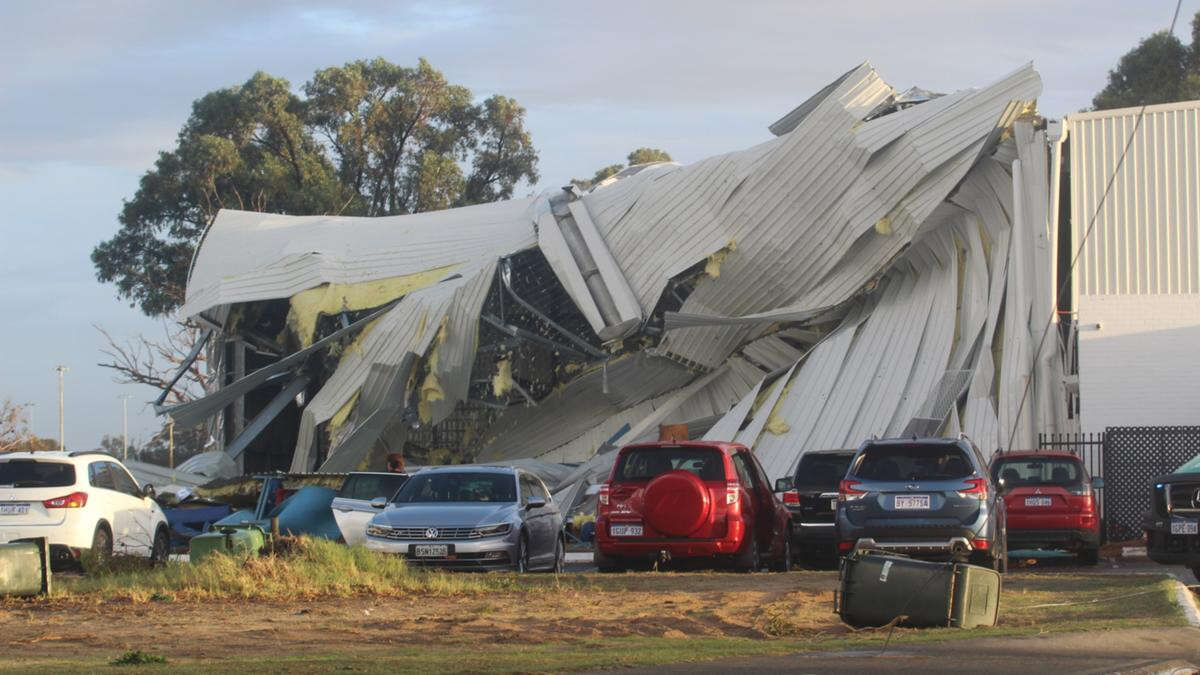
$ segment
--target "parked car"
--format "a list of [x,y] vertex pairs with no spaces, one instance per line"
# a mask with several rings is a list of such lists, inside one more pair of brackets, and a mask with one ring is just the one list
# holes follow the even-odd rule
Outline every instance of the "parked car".
[[992,460],[991,471],[994,483],[999,486],[1006,505],[1008,543],[1011,548],[1058,549],[1073,551],[1080,561],[1089,564],[1097,563],[1100,540],[1100,526],[1094,489],[1102,487],[1103,479],[1090,477],[1079,457],[1067,452],[1031,452],[998,453]]
[[445,466],[425,469],[413,474],[395,496],[393,503],[372,518],[366,528],[367,549],[398,554],[414,563],[461,569],[511,569],[521,572],[537,569],[561,573],[566,559],[562,517],[544,484],[533,473],[510,467],[466,466]]
[[[1152,510],[1144,519],[1148,556],[1154,561],[1163,564],[1188,566],[1196,578],[1200,582],[1200,465],[1193,462],[1179,471],[1159,478],[1154,482],[1151,495]],[[1196,471],[1187,470],[1192,463],[1196,465]]]
[[594,560],[601,571],[617,571],[652,560],[681,559],[731,563],[737,568],[748,571],[759,569],[765,561],[771,561],[776,569],[786,571],[791,567],[791,514],[772,491],[759,463],[748,448],[740,444],[692,441],[634,444],[620,449],[609,478],[599,491]]
[[793,530],[792,546],[797,560],[811,564],[824,563],[836,563],[838,556],[835,516],[840,481],[844,477],[855,452],[852,448],[840,450],[812,451],[804,453],[798,463],[794,476],[777,479],[774,489],[781,494],[782,501],[792,514]]
[[85,550],[104,557],[117,553],[149,557],[155,563],[165,562],[169,552],[169,530],[164,513],[154,500],[152,486],[140,487],[119,460],[105,453],[86,451],[67,452],[46,451],[0,454],[0,544],[29,538],[46,537],[54,560],[59,563],[78,559]]
[[408,474],[402,473],[374,472],[351,472],[346,477],[331,506],[337,525],[346,544],[351,546],[362,545],[365,541],[365,532],[368,522],[386,506],[408,479]]
[[964,437],[955,439],[939,438],[872,439],[861,444],[839,489],[839,507],[836,513],[839,552],[848,553],[856,549],[881,549],[927,558],[965,560],[1004,572],[1007,567],[1007,548],[1005,532],[1005,505],[990,477],[988,464],[973,443]]

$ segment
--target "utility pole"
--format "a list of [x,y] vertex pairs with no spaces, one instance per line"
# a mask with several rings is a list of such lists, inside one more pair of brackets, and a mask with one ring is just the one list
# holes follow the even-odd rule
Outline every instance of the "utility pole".
[[119,397],[122,401],[123,405],[123,452],[122,461],[127,461],[128,457],[128,431],[127,408],[128,401],[132,396],[128,394],[124,394]]
[[168,417],[168,431],[169,435],[168,456],[168,467],[172,469],[174,468],[174,426],[175,422],[172,418]]
[[64,409],[65,405],[64,388],[64,377],[68,369],[65,365],[58,364],[55,369],[58,373],[59,395],[59,449],[66,451],[65,440]]

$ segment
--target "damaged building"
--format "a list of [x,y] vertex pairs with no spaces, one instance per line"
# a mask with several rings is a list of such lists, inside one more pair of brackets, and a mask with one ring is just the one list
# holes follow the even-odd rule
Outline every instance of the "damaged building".
[[1076,430],[1063,341],[1054,319],[1059,219],[1050,187],[1056,150],[1034,105],[1042,82],[1028,65],[987,86],[944,95],[893,89],[866,63],[841,76],[768,127],[773,136],[759,145],[683,166],[667,163],[633,167],[586,192],[570,187],[529,198],[414,215],[362,218],[222,211],[206,233],[192,262],[182,314],[207,327],[202,344],[223,385],[202,399],[158,410],[181,424],[209,423],[241,470],[339,471],[382,467],[386,453],[402,452],[415,464],[455,461],[565,464],[548,483],[570,506],[609,468],[613,448],[658,435],[661,424],[685,425],[690,438],[734,439],[753,447],[772,479],[789,474],[807,450],[852,447],[871,436],[968,434],[983,450],[1035,447],[1038,433]]

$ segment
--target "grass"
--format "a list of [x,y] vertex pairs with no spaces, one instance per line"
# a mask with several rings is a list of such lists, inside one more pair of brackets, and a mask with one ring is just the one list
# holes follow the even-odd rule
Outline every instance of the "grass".
[[144,652],[140,650],[134,650],[125,652],[125,653],[109,662],[109,665],[120,666],[159,664],[166,663],[165,657],[156,654]]
[[409,567],[399,558],[319,539],[299,539],[291,551],[284,554],[250,558],[213,555],[198,564],[171,562],[157,568],[116,567],[109,569],[95,569],[89,576],[56,578],[54,594],[55,598],[170,602],[174,601],[240,599],[282,601],[360,595],[396,596],[416,593],[451,594],[481,593],[535,587],[512,575],[451,574]]

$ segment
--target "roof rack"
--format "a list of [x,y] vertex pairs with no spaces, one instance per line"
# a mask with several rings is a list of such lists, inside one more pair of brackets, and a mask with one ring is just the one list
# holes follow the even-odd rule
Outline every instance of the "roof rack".
[[102,455],[114,459],[118,459],[116,456],[109,452],[97,449],[91,450],[80,450],[68,452],[68,457],[75,457],[87,455]]

